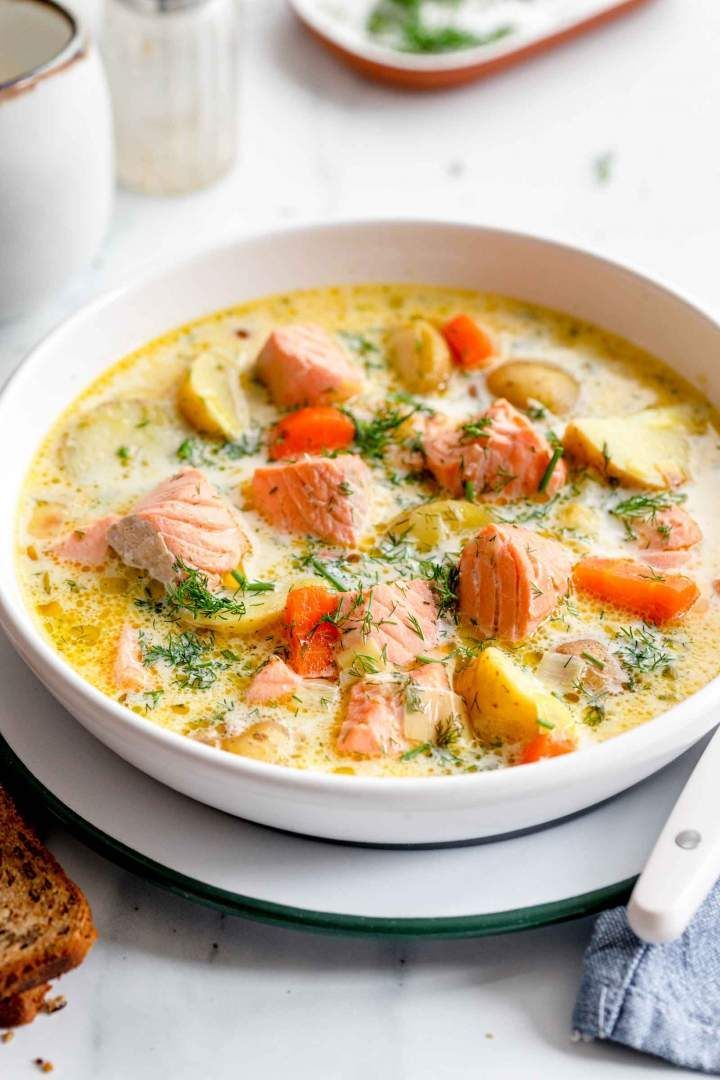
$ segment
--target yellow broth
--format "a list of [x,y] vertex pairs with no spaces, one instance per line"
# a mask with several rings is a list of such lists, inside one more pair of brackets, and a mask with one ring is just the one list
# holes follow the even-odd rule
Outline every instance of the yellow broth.
[[[582,394],[571,415],[623,416],[651,406],[688,403],[698,421],[690,442],[692,480],[683,487],[685,506],[705,535],[683,570],[697,582],[702,597],[685,617],[658,631],[647,631],[634,616],[576,595],[562,603],[531,639],[509,650],[532,670],[547,647],[569,638],[596,637],[632,665],[633,687],[605,700],[600,720],[580,694],[568,692],[566,702],[576,718],[581,747],[647,721],[704,685],[720,668],[720,604],[713,584],[720,576],[717,497],[720,457],[716,415],[701,395],[659,361],[614,336],[560,314],[497,296],[430,286],[370,285],[310,290],[260,299],[184,326],[117,362],[91,385],[56,422],[34,460],[24,488],[17,523],[17,567],[28,607],[54,648],[92,685],[152,723],[218,746],[259,720],[280,721],[291,733],[290,749],[275,759],[291,767],[363,775],[414,776],[452,774],[501,767],[513,761],[513,747],[484,748],[465,731],[451,753],[422,752],[408,757],[367,759],[339,756],[334,745],[345,702],[336,685],[315,686],[303,699],[250,709],[242,699],[253,672],[283,644],[282,627],[273,624],[250,636],[218,623],[212,638],[189,623],[171,624],[151,606],[163,589],[112,555],[100,569],[84,569],[60,560],[51,550],[58,540],[103,514],[127,512],[144,493],[185,464],[197,464],[219,491],[242,510],[254,547],[242,571],[247,578],[285,585],[315,576],[311,556],[321,546],[324,564],[350,588],[396,579],[399,565],[377,551],[389,524],[402,510],[442,496],[432,479],[395,467],[392,460],[373,462],[373,528],[353,556],[271,528],[246,501],[247,483],[257,465],[267,463],[266,446],[244,454],[281,414],[253,377],[253,363],[270,330],[280,324],[317,322],[339,336],[367,374],[367,393],[348,404],[357,416],[370,417],[401,388],[387,365],[385,341],[388,329],[416,316],[439,323],[461,310],[474,316],[494,334],[500,359],[541,359],[558,365],[578,378]],[[541,513],[528,501],[502,508],[503,513],[567,544],[575,554],[630,554],[621,522],[608,512],[619,495],[591,471],[578,474]],[[250,410],[251,427],[240,447],[228,448],[192,430],[177,407],[178,387],[194,358],[208,349],[236,364]],[[207,686],[184,686],[170,663],[148,665],[152,689],[141,693],[120,693],[112,680],[118,634],[128,619],[156,645],[185,630],[199,634],[213,665]],[[471,418],[491,403],[484,372],[455,372],[444,392],[425,396],[421,403],[455,418]],[[122,422],[102,428],[101,451],[93,443],[91,468],[71,451],[99,404],[133,400],[148,410],[135,433]],[[653,671],[643,671],[627,653],[627,634],[651,633],[653,645],[668,658]],[[537,421],[540,430],[552,429],[561,438],[568,418],[548,415]],[[458,553],[461,543],[452,537],[439,549],[421,554],[425,560]],[[449,639],[472,640],[472,632],[448,626]],[[247,594],[245,604],[262,600]]]

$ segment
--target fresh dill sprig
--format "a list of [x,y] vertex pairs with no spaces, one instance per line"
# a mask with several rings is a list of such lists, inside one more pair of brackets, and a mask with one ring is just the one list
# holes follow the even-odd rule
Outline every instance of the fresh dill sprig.
[[667,641],[657,630],[647,625],[639,627],[622,627],[618,629],[616,654],[623,665],[632,677],[639,673],[665,672],[671,669],[676,658]]
[[211,656],[215,643],[214,635],[210,633],[202,636],[193,631],[187,630],[179,633],[172,632],[167,635],[164,644],[147,644],[144,634],[140,632],[140,647],[143,664],[148,666],[161,661],[175,670],[175,684],[184,689],[202,690],[207,689],[216,682],[219,671],[227,669],[237,658],[230,650],[223,650],[218,658]]
[[172,568],[181,576],[176,585],[167,585],[165,602],[170,611],[181,609],[187,611],[195,617],[215,617],[222,619],[228,615],[242,616],[246,613],[245,603],[213,592],[208,588],[209,576],[194,568],[190,568],[178,557]]
[[372,460],[382,460],[389,444],[394,440],[394,435],[401,426],[417,412],[415,406],[404,412],[388,406],[382,409],[370,420],[366,420],[359,417],[346,408],[342,409],[355,426],[355,443],[361,455]]
[[449,614],[456,618],[456,612],[458,600],[459,569],[458,564],[446,556],[442,561],[422,560],[420,564],[420,570],[423,576],[429,581],[435,595],[438,605],[438,614],[441,616]]

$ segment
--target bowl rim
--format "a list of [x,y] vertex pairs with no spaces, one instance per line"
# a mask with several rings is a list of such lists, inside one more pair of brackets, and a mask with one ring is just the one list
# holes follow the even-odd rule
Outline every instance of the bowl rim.
[[[720,674],[683,700],[651,720],[573,754],[539,761],[530,768],[502,768],[454,776],[412,777],[366,777],[303,770],[229,754],[152,723],[106,695],[89,683],[49,644],[21,597],[16,602],[3,587],[4,572],[0,567],[0,624],[23,659],[55,696],[80,702],[126,729],[147,746],[240,780],[244,777],[298,793],[337,793],[359,800],[373,795],[398,796],[402,793],[437,797],[453,792],[459,797],[483,790],[484,795],[500,789],[505,796],[539,794],[554,786],[576,785],[604,769],[611,769],[614,760],[627,758],[660,759],[665,752],[677,756],[713,726],[707,715],[720,696]],[[499,237],[549,248],[565,255],[598,262],[606,272],[630,278],[666,302],[678,303],[720,335],[720,324],[698,304],[640,272],[596,252],[537,234],[457,220],[388,216],[303,224],[245,232],[220,244],[203,245],[183,259],[156,260],[115,287],[98,295],[57,325],[32,347],[0,391],[0,432],[4,414],[11,409],[13,398],[34,378],[46,355],[64,336],[116,306],[140,296],[146,288],[250,244],[339,231],[382,232],[386,239],[388,227],[409,232],[419,230]],[[68,691],[64,698],[52,688],[59,686]],[[14,559],[11,572],[18,584]]]

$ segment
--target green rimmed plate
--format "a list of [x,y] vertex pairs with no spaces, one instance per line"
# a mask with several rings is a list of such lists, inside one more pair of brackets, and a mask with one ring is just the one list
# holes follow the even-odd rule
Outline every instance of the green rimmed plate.
[[659,828],[702,749],[698,747],[646,782],[590,812],[536,832],[472,846],[426,850],[368,848],[328,843],[278,832],[226,815],[181,795],[136,770],[94,739],[49,695],[2,638],[0,642],[0,683],[4,689],[0,710],[2,775],[9,785],[45,807],[93,849],[144,878],[198,902],[232,913],[291,927],[333,933],[446,937],[479,936],[522,930],[593,913],[624,900],[653,843]]

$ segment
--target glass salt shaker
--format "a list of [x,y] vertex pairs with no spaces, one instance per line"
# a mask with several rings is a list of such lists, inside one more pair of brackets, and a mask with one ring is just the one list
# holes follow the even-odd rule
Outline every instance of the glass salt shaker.
[[181,194],[209,185],[231,168],[236,150],[237,96],[237,0],[107,0],[104,31],[105,63],[112,93],[119,181],[129,189],[157,195]]

